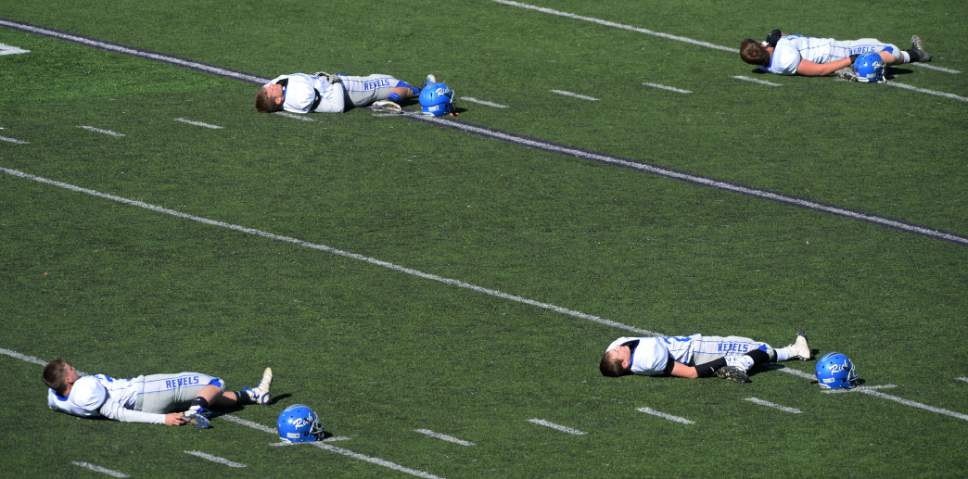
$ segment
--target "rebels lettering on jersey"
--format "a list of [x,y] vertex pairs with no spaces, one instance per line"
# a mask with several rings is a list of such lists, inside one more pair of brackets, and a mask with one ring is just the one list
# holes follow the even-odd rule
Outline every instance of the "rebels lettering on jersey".
[[192,376],[187,376],[171,379],[165,380],[165,389],[175,389],[179,387],[195,385],[200,384],[200,380],[199,376],[196,375]]

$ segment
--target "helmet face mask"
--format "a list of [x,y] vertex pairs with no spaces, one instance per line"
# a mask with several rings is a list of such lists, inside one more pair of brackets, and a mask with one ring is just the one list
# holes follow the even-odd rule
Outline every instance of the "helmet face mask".
[[825,355],[817,361],[816,368],[816,376],[819,386],[823,389],[853,389],[858,383],[859,379],[852,361],[843,353],[832,352]]
[[884,74],[885,64],[879,53],[875,52],[860,55],[854,62],[852,67],[856,75],[857,81],[869,83],[884,82]]
[[295,443],[310,442],[321,440],[324,434],[323,427],[314,411],[307,406],[300,404],[288,406],[280,415],[277,422],[277,431],[279,436],[283,441]]
[[419,96],[419,101],[424,115],[439,117],[453,112],[453,98],[456,94],[446,84],[442,82],[431,83],[424,86]]

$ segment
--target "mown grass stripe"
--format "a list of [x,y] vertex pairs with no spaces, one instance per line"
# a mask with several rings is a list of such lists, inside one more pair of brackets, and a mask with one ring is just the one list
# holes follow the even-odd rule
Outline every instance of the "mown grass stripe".
[[[609,156],[556,145],[468,124],[417,115],[399,115],[412,119],[425,121],[499,140],[542,150],[629,168],[662,176],[778,202],[842,216],[948,241],[968,245],[968,238],[925,227],[822,204],[811,201],[747,187],[700,176],[677,172],[643,163],[638,163]],[[126,53],[254,83],[267,83],[269,79],[158,54],[153,54],[121,46],[15,22],[0,19],[0,25],[42,35],[46,35],[121,53]]]

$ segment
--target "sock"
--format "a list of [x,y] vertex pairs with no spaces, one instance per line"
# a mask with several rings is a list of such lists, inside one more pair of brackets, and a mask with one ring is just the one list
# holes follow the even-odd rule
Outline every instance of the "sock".
[[747,357],[751,358],[752,362],[751,366],[762,364],[770,361],[771,355],[766,351],[761,349],[757,349],[746,354]]
[[208,402],[204,397],[199,396],[195,398],[190,403],[191,407],[196,407],[206,409],[210,406]]
[[251,389],[242,389],[244,390],[236,391],[235,393],[237,397],[240,404],[253,404],[255,401],[254,395]]
[[695,366],[697,372],[697,376],[701,378],[706,377],[710,377],[714,375],[717,370],[727,365],[725,358],[718,358],[718,359]]
[[793,345],[788,345],[788,346],[775,350],[775,361],[779,362],[780,361],[786,361],[792,358],[793,354],[792,351]]
[[914,57],[911,52],[906,50],[902,50],[900,53],[899,57],[899,63],[903,64],[908,63],[910,63],[917,60],[913,60]]

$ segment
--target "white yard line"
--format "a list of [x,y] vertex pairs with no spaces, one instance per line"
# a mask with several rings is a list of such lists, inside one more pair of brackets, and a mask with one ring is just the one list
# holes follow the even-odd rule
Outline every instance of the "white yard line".
[[529,4],[507,0],[493,0],[494,2],[505,5],[530,10],[552,15],[589,22],[605,26],[644,34],[694,45],[728,52],[733,53],[739,53],[739,49],[719,45],[682,36],[660,32],[592,17],[584,16]]
[[[410,468],[376,457],[364,455],[353,451],[328,444],[327,441],[316,441],[318,442],[303,443],[329,452],[341,455],[365,462],[408,474],[425,479],[442,479],[440,477],[427,472]],[[233,423],[275,435],[278,434],[275,428],[270,427],[230,415],[226,415],[218,417]]]
[[903,405],[955,418],[968,421],[968,415],[928,405],[914,401],[905,399],[868,388],[858,390],[858,392],[880,398],[896,402]]
[[957,100],[963,102],[968,102],[968,97],[964,97],[959,95],[916,87],[906,84],[893,81],[889,81],[884,83],[886,85],[926,94]]
[[960,74],[961,71],[938,66],[928,63],[909,63],[904,66],[912,66],[951,74]]
[[651,408],[647,407],[641,407],[637,409],[640,412],[658,417],[674,422],[686,425],[694,424],[694,421],[681,417],[661,412]]
[[504,109],[509,107],[506,105],[478,99],[473,97],[460,97],[459,100],[478,104],[491,107]]
[[571,97],[587,101],[599,101],[599,99],[597,98],[580,94],[563,90],[551,89],[550,91],[556,94],[564,96]]
[[280,111],[282,112],[276,112],[273,114],[280,116],[301,121],[306,122],[314,122],[315,120],[311,118],[307,115],[293,114],[295,113]]
[[199,451],[182,451],[185,453],[196,457],[232,468],[245,468],[248,467],[244,464],[235,462],[224,458]]
[[211,129],[222,129],[222,126],[216,125],[211,124],[179,117],[174,119],[175,121],[195,126]]
[[562,432],[569,434],[576,435],[585,435],[586,433],[582,431],[572,428],[551,422],[543,419],[536,418],[532,418],[527,421],[533,424],[545,427]]
[[779,87],[783,85],[776,83],[768,81],[745,76],[736,75],[731,77],[732,78],[753,83],[774,87]]
[[19,140],[19,139],[2,136],[0,136],[0,141],[16,144],[20,145],[29,144],[29,142],[23,140]]
[[861,392],[867,389],[873,390],[886,389],[892,389],[898,387],[893,384],[883,384],[885,385],[858,386],[854,388],[850,389],[822,389],[821,392],[825,394],[835,394],[850,393]]
[[[327,443],[347,441],[353,439],[348,436],[331,436],[323,439],[322,441]],[[270,442],[269,446],[274,447],[280,447],[297,446],[302,445],[307,443],[295,443],[283,441],[271,443]]]
[[461,439],[445,434],[440,433],[427,429],[416,429],[413,431],[427,436],[433,438],[447,442],[456,444],[467,447],[476,445],[475,443]]
[[78,128],[93,132],[110,136],[115,137],[124,137],[125,135],[121,133],[110,130],[98,128],[92,126],[84,125],[78,125]]
[[110,476],[116,478],[126,478],[131,477],[126,474],[121,472],[109,469],[93,464],[87,462],[79,461],[71,461],[72,464],[89,470],[98,473]]
[[808,373],[803,371],[786,366],[776,369],[777,371],[796,376],[809,380],[816,380],[815,374]]
[[957,380],[968,383],[968,377],[957,377],[956,380]]
[[793,414],[800,414],[801,412],[799,409],[781,405],[768,401],[754,397],[750,397],[745,399],[746,401],[762,406],[779,410],[785,412]]
[[0,348],[0,354],[2,354],[22,361],[31,363],[42,366],[47,366],[48,361],[33,356],[25,355],[15,351],[4,348]]
[[0,173],[22,178],[49,185],[174,217],[268,239],[287,243],[359,261],[409,275],[476,292],[493,297],[525,304],[596,323],[645,335],[657,335],[650,331],[609,320],[604,318],[492,289],[479,286],[459,280],[421,271],[363,255],[335,248],[324,244],[314,243],[295,238],[181,212],[147,203],[89,189],[58,181],[24,173],[17,170],[0,167]]
[[642,85],[658,89],[679,93],[684,94],[691,94],[693,91],[678,88],[659,84],[647,82],[643,82]]

